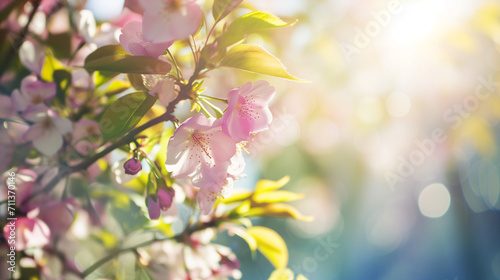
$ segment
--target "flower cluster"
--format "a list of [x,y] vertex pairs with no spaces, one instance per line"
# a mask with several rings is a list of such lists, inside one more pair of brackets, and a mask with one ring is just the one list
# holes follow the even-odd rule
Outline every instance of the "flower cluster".
[[[8,1],[0,3],[5,19],[0,19],[0,29],[8,31],[7,38],[17,38],[13,48],[0,53],[0,122],[0,171],[16,175],[8,192],[0,193],[1,205],[6,205],[8,211],[0,211],[3,221],[13,221],[0,224],[9,247],[0,245],[0,251],[14,251],[20,259],[8,271],[11,275],[0,271],[0,278],[82,279],[92,274],[91,278],[114,279],[131,272],[138,279],[237,279],[241,278],[240,263],[231,249],[214,243],[217,233],[224,231],[243,237],[253,251],[257,249],[261,227],[253,226],[250,218],[266,216],[305,219],[293,206],[281,203],[299,198],[284,191],[273,191],[285,185],[287,179],[259,183],[254,191],[236,197],[232,195],[235,182],[244,177],[245,153],[255,135],[269,128],[273,118],[269,105],[277,90],[266,81],[260,80],[246,83],[218,97],[204,94],[208,92],[227,92],[215,84],[207,92],[203,87],[205,79],[212,78],[208,73],[222,67],[230,67],[293,80],[279,60],[261,48],[242,43],[248,33],[261,31],[254,26],[282,27],[291,25],[274,16],[263,12],[252,12],[235,21],[241,0],[214,1],[210,11],[198,0],[126,0],[121,14],[106,20],[96,20],[92,11],[85,9],[79,1]],[[259,65],[248,68],[237,63],[257,57],[271,67]],[[288,253],[279,235],[266,228],[280,245],[276,254],[284,256]],[[118,255],[132,250],[137,259],[124,261]],[[263,254],[278,268],[286,267],[286,263],[276,264],[264,249]],[[242,18],[247,27],[231,27],[232,22],[240,26]],[[128,248],[128,241],[138,244]]]
[[267,129],[272,120],[272,116],[268,108],[268,104],[275,92],[274,88],[264,81],[260,81],[253,83],[247,83],[241,87],[231,90],[228,95],[228,107],[221,120],[214,118],[208,118],[200,113],[188,119],[177,128],[168,145],[166,167],[173,179],[190,179],[195,187],[201,188],[198,194],[199,205],[205,215],[209,213],[218,196],[227,197],[231,195],[234,181],[240,178],[245,165],[241,151],[245,141],[249,141],[251,134]]

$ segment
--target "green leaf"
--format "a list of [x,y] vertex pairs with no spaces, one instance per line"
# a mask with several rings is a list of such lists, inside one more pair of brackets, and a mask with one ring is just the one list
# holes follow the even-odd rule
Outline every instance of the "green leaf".
[[275,16],[271,14],[261,11],[255,11],[244,15],[238,18],[232,23],[228,29],[219,39],[219,43],[224,47],[231,45],[245,38],[247,34],[261,31],[273,28],[284,27],[292,25],[297,21],[286,22]]
[[53,80],[56,85],[56,99],[63,104],[65,103],[65,99],[68,94],[69,90],[71,86],[72,78],[72,76],[70,72],[66,70],[58,69],[53,72]]
[[289,268],[285,268],[283,269],[278,269],[274,271],[273,272],[268,280],[293,280],[294,276],[294,273]]
[[214,0],[212,11],[213,16],[216,22],[220,21],[222,19],[226,16],[238,6],[243,0]]
[[148,84],[143,75],[139,74],[132,74],[130,73],[126,75],[131,84],[134,88],[140,91],[144,91],[149,92],[151,89],[150,85]]
[[140,56],[133,56],[129,54],[119,45],[108,45],[100,48],[89,54],[85,60],[84,67],[88,72],[97,71],[108,71],[122,73],[153,74],[165,74],[169,73],[172,67],[170,63],[150,57]]
[[120,73],[105,71],[95,71],[93,75],[93,81],[96,89],[108,82],[113,78],[117,76]]
[[127,197],[120,196],[113,201],[113,205],[110,210],[111,214],[116,220],[125,233],[129,233],[140,228],[143,228],[148,221],[140,207],[132,200]]
[[144,266],[139,266],[138,271],[136,277],[136,279],[149,280],[154,280],[150,274],[149,273],[147,269],[148,268],[142,267]]
[[288,252],[287,247],[284,241],[279,234],[272,230],[268,228],[259,226],[257,226],[247,229],[247,233],[253,237],[257,243],[257,248],[271,263],[274,267],[278,269],[286,267],[288,262]]
[[108,96],[112,96],[120,93],[130,88],[132,86],[131,85],[129,81],[121,80],[115,80],[111,82],[104,92],[104,94]]
[[247,217],[260,217],[267,216],[285,218],[292,218],[297,220],[306,221],[311,221],[315,219],[311,216],[306,216],[299,212],[296,208],[292,206],[287,204],[276,203],[274,204],[270,204],[258,207],[253,207],[243,214]]
[[229,50],[222,60],[220,64],[222,66],[234,68],[251,72],[277,77],[302,82],[308,82],[308,81],[296,78],[287,73],[283,64],[278,59],[268,52],[260,47],[252,45],[242,44],[233,47]]
[[43,64],[41,72],[41,78],[46,81],[51,82],[55,81],[54,80],[54,72],[57,70],[65,70],[69,72],[65,65],[54,57],[50,51],[46,51],[46,57]]
[[156,98],[144,92],[135,92],[122,97],[109,106],[104,113],[99,123],[99,128],[105,139],[111,139],[122,136],[136,126],[142,118],[154,104],[156,100]]

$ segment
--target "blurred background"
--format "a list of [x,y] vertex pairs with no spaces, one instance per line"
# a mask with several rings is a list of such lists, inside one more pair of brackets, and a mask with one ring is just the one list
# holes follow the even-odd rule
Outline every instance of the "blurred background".
[[[287,20],[300,19],[294,26],[247,38],[249,43],[263,46],[282,60],[291,74],[313,82],[307,84],[267,78],[277,89],[278,94],[273,104],[274,120],[270,130],[257,138],[252,148],[258,150],[258,156],[248,157],[247,178],[239,182],[238,188],[251,188],[259,178],[277,179],[290,174],[291,182],[286,188],[306,195],[295,204],[303,213],[315,216],[313,223],[276,219],[264,219],[255,222],[275,229],[284,237],[290,252],[289,266],[296,274],[301,273],[312,280],[333,279],[367,280],[436,279],[500,279],[500,180],[498,147],[500,108],[499,86],[500,1],[466,0],[245,0],[245,5],[271,12]],[[242,263],[243,279],[267,279],[273,268],[261,254],[252,259],[247,245],[239,239],[223,237],[216,241],[233,247]],[[206,86],[224,92],[246,81],[264,78],[249,74],[222,70],[213,72]],[[101,21],[120,14],[122,1],[87,1],[86,5]]]

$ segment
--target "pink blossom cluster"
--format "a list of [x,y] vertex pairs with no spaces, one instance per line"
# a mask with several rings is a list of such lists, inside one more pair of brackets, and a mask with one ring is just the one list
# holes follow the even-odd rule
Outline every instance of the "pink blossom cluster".
[[200,113],[186,120],[178,127],[168,143],[166,168],[171,174],[172,178],[191,180],[192,184],[200,189],[198,193],[198,202],[203,213],[208,214],[219,196],[228,197],[232,192],[233,182],[241,177],[245,164],[241,149],[246,141],[250,140],[252,134],[268,129],[272,119],[272,115],[268,107],[269,102],[275,93],[275,89],[265,81],[258,81],[253,83],[249,82],[238,88],[231,90],[228,94],[228,107],[221,119],[209,118]]

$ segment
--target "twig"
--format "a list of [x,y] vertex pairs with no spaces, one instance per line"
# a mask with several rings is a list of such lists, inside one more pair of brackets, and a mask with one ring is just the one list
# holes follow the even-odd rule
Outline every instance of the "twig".
[[19,37],[15,41],[10,49],[8,53],[4,58],[4,60],[1,64],[0,71],[0,76],[1,78],[3,74],[9,65],[12,58],[15,57],[15,54],[23,42],[25,38],[28,33],[28,29],[30,25],[37,10],[41,3],[41,0],[34,0],[36,1],[32,1],[33,7],[33,9],[29,15],[27,24],[24,27],[19,34]]

